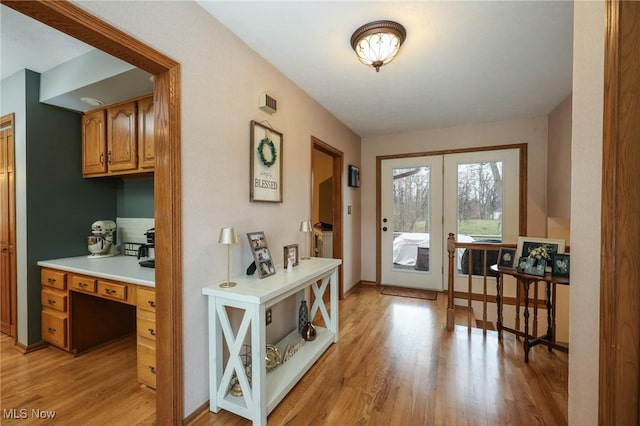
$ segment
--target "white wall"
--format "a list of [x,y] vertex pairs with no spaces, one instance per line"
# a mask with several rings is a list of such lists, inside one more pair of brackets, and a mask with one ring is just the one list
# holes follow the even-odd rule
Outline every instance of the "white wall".
[[376,156],[396,154],[434,151],[522,143],[528,143],[528,236],[544,237],[546,232],[546,187],[547,117],[531,118],[427,130],[362,139],[361,189],[362,193],[362,246],[371,248],[362,252],[362,280],[375,282],[376,212]]
[[[360,138],[237,38],[194,2],[79,2],[81,7],[122,29],[181,63],[181,109],[184,276],[183,288],[185,416],[190,414],[208,399],[207,306],[200,288],[223,280],[226,273],[226,250],[216,242],[220,226],[234,226],[240,237],[240,243],[232,249],[232,275],[242,274],[252,260],[245,233],[264,230],[273,256],[282,264],[282,246],[293,243],[303,244],[303,234],[298,231],[300,221],[311,219],[310,179],[311,135],[343,151],[345,164],[358,164],[360,159]],[[249,120],[266,121],[283,134],[284,168],[283,204],[249,203]],[[346,173],[344,181],[344,287],[346,291],[360,280],[359,192],[348,191]],[[277,98],[279,111],[271,116],[258,109],[258,94],[265,91]],[[346,205],[353,205],[354,214],[346,215]],[[278,317],[274,310],[274,323]]]
[[569,365],[569,424],[580,425],[596,425],[598,416],[599,338],[600,287],[601,205],[604,63],[605,11],[605,1],[600,0],[591,2],[578,1],[574,3],[574,39],[572,145],[571,260],[571,279],[574,289],[570,295],[570,307],[571,315],[569,336],[570,342]]

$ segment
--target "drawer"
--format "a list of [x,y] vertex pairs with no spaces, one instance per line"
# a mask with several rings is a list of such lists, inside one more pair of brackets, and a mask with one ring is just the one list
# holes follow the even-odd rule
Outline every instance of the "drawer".
[[52,291],[42,290],[41,293],[41,303],[43,308],[45,307],[54,309],[63,312],[67,312],[67,297],[66,293]]
[[137,313],[137,332],[138,336],[144,337],[155,341],[157,333],[156,329],[155,314],[151,312],[139,309]]
[[65,348],[67,344],[67,316],[50,311],[42,311],[42,334],[43,340],[62,348]]
[[147,344],[147,339],[138,339],[137,350],[137,375],[139,381],[155,389],[156,387],[156,352],[154,344]]
[[97,280],[89,277],[77,276],[71,276],[70,288],[74,290],[78,290],[91,293],[95,293],[97,285]]
[[155,312],[156,308],[155,297],[155,290],[149,288],[137,287],[137,308],[145,310]]
[[122,284],[111,283],[102,281],[98,281],[98,294],[102,296],[114,299],[126,301],[127,299],[127,286]]
[[47,269],[41,269],[41,285],[56,288],[62,290],[66,290],[66,273],[58,271]]

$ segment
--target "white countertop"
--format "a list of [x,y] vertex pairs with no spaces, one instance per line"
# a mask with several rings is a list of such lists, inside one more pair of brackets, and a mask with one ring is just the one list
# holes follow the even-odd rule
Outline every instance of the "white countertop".
[[218,283],[202,288],[203,295],[213,296],[259,304],[276,299],[291,290],[307,282],[314,277],[330,271],[342,264],[340,259],[312,257],[306,260],[300,260],[290,273],[283,267],[276,267],[276,274],[260,279],[257,271],[251,276],[244,275],[239,277],[232,277],[231,281],[236,282],[236,286],[229,288],[221,288]]
[[116,256],[103,258],[90,258],[86,256],[73,257],[39,261],[37,262],[38,266],[52,268],[69,272],[94,276],[100,278],[113,280],[155,288],[155,269],[140,266],[137,257],[131,256],[120,255]]

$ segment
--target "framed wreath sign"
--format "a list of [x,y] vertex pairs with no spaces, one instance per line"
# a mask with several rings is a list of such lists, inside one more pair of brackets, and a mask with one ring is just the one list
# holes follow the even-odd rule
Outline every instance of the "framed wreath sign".
[[282,203],[282,153],[283,135],[269,127],[255,121],[251,121],[250,162],[250,201]]

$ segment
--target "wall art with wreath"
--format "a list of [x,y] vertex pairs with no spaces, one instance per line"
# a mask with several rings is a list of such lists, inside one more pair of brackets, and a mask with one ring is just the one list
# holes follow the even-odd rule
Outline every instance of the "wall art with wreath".
[[270,202],[281,203],[283,191],[282,188],[282,176],[283,172],[282,163],[282,155],[283,135],[262,123],[255,121],[251,121],[250,158],[250,201]]

